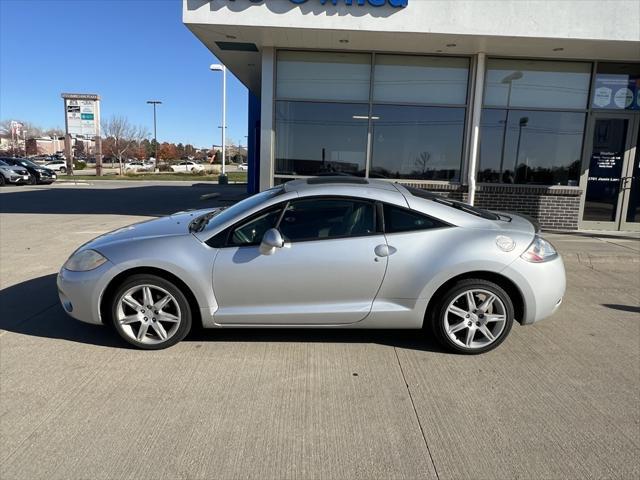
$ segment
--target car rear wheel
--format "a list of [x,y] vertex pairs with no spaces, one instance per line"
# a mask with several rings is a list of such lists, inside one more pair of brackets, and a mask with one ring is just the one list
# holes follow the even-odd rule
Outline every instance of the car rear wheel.
[[66,173],[67,169],[65,167],[61,167],[59,170],[62,174]]
[[445,294],[432,313],[431,323],[433,332],[440,343],[445,347],[456,352],[466,354],[477,354],[489,351],[500,345],[508,335],[513,324],[514,312],[513,303],[506,291],[495,283],[481,279],[465,279],[452,286]]
[[0,172],[0,186],[4,186],[5,185],[5,181],[4,174],[3,176]]
[[160,277],[153,275],[142,274],[129,277],[117,290],[113,297],[111,309],[113,325],[120,336],[130,344],[142,349],[155,350],[166,348],[179,342],[187,335],[191,328],[192,318],[189,302],[182,291],[174,284]]

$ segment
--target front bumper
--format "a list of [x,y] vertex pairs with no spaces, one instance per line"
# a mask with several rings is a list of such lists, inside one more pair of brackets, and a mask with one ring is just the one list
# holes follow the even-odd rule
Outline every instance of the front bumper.
[[59,272],[57,278],[57,285],[60,301],[65,311],[72,317],[83,322],[93,324],[102,324],[100,309],[101,296],[109,282],[116,274],[114,265],[108,261],[99,267],[93,270],[82,272],[74,272],[62,268]]
[[12,175],[7,179],[9,183],[18,184],[26,183],[29,181],[30,177],[27,173],[26,175]]
[[506,276],[514,280],[523,296],[525,309],[522,321],[523,325],[531,324],[548,317],[554,314],[562,303],[566,288],[566,273],[562,259],[560,255],[549,261],[541,263],[531,263],[519,257],[503,271]]

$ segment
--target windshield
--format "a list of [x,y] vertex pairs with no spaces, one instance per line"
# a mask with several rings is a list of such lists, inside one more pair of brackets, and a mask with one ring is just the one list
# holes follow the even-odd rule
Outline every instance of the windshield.
[[477,216],[490,220],[499,220],[500,218],[498,215],[486,210],[475,207],[465,203],[447,198],[419,188],[405,186],[406,189],[415,196],[431,200],[436,202],[465,212]]
[[38,165],[35,163],[29,160],[25,159],[20,159],[16,161],[23,166],[27,167],[28,166],[38,168],[40,168],[40,165]]
[[247,198],[227,208],[214,210],[195,219],[191,223],[189,229],[193,232],[200,232],[206,229],[211,230],[222,224],[251,210],[270,199],[284,193],[284,189],[280,186],[262,192]]

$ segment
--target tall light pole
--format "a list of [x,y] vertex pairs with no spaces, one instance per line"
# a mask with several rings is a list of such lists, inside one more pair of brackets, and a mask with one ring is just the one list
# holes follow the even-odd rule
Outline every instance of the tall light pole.
[[153,105],[153,113],[154,133],[155,155],[155,169],[159,169],[158,147],[157,136],[156,112],[156,105],[163,103],[157,100],[150,100],[145,103]]
[[[510,101],[512,89],[512,85],[513,81],[521,79],[523,77],[523,73],[520,71],[516,71],[504,77],[501,81],[502,84],[508,84],[508,89],[504,125],[502,143],[499,172],[500,178],[500,182],[498,183],[503,183],[503,173],[505,149],[507,129],[508,127],[508,110],[510,107]],[[515,178],[515,171],[514,176]]]
[[226,155],[226,67],[221,64],[210,64],[210,71],[221,71],[223,74],[223,96],[222,127],[222,144],[221,142],[222,150],[222,168],[221,175],[219,179],[219,183],[227,183],[226,180],[225,157]]

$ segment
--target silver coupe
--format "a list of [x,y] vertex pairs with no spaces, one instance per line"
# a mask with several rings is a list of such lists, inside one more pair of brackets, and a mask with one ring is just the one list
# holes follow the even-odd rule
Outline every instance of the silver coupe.
[[126,227],[96,238],[75,251],[61,268],[57,282],[62,307],[74,318],[90,323],[112,325],[124,340],[141,349],[161,349],[181,341],[195,324],[207,328],[269,327],[413,329],[427,328],[443,346],[458,353],[481,353],[497,347],[508,335],[514,320],[526,326],[553,314],[561,303],[565,290],[564,262],[551,244],[539,236],[534,222],[517,214],[487,211],[422,190],[384,181],[350,177],[318,177],[292,181],[248,198],[228,208],[183,212]]

